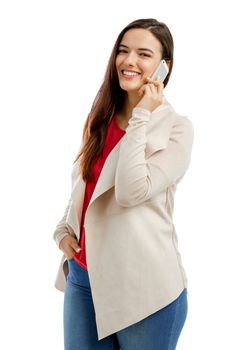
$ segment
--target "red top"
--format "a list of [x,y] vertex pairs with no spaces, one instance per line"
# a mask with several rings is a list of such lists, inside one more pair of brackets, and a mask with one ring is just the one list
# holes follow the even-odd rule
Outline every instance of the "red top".
[[81,247],[81,251],[79,253],[75,253],[74,258],[77,263],[82,267],[87,270],[86,256],[85,241],[85,230],[83,226],[85,214],[87,208],[90,201],[100,174],[106,159],[109,154],[118,142],[123,136],[125,134],[125,130],[122,129],[118,126],[114,115],[109,124],[105,141],[105,143],[102,154],[93,162],[92,166],[92,170],[93,178],[87,181],[86,185],[85,194],[82,213],[80,235],[79,246]]

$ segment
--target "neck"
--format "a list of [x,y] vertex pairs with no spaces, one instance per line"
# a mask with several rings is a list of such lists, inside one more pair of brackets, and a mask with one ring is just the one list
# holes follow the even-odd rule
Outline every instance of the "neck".
[[137,92],[135,93],[127,93],[126,98],[125,96],[125,100],[121,113],[123,118],[127,121],[131,118],[132,114],[132,112],[133,108],[137,105],[140,99]]

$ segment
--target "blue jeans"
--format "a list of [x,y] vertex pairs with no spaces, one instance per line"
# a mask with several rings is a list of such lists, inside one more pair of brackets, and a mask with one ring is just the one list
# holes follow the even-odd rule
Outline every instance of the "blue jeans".
[[187,316],[187,289],[184,289],[178,298],[170,304],[157,312],[134,324],[123,329],[98,341],[94,307],[90,286],[88,272],[84,269],[75,261],[72,259],[68,261],[69,270],[64,298],[64,340],[65,350],[160,350],[175,350],[179,337]]

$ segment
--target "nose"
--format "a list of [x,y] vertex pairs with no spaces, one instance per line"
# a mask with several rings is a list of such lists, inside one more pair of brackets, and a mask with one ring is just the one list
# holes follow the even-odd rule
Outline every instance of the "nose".
[[132,50],[131,52],[129,52],[125,58],[124,63],[126,65],[131,66],[135,66],[136,64],[137,59],[136,52],[135,54]]

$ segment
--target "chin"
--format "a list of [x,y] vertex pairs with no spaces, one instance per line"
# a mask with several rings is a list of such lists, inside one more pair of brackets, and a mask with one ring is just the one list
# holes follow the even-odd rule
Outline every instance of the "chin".
[[121,89],[122,89],[127,92],[134,92],[139,90],[142,85],[140,84],[141,85],[136,84],[138,85],[135,84],[135,85],[131,83],[124,83],[126,82],[122,83],[120,81],[120,85]]

